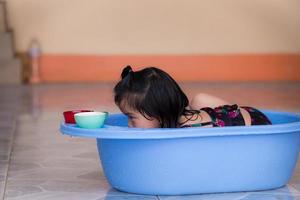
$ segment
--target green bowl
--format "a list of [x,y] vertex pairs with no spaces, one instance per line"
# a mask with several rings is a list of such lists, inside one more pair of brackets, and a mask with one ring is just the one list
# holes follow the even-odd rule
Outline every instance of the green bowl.
[[107,119],[108,113],[106,112],[82,112],[80,113],[76,113],[74,116],[76,124],[81,128],[92,129],[98,128],[102,128],[104,124],[106,117]]

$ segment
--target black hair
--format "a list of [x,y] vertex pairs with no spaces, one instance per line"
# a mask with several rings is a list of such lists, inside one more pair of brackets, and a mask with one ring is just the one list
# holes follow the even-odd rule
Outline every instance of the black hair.
[[162,128],[173,128],[178,127],[179,120],[182,115],[190,115],[201,112],[197,110],[186,110],[189,104],[189,100],[179,86],[171,76],[162,70],[155,67],[148,67],[141,70],[133,72],[132,68],[130,66],[126,66],[121,73],[121,79],[114,88],[115,97],[114,98],[116,105],[121,106],[127,106],[141,113],[146,118],[150,120],[148,117],[154,118],[158,120]]

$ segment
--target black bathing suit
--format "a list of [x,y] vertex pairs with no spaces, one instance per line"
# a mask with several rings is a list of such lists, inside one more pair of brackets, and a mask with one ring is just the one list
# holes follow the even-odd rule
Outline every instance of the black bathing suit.
[[236,103],[232,105],[225,105],[214,108],[206,107],[199,109],[205,111],[209,114],[210,118],[211,116],[212,121],[208,122],[192,124],[189,124],[181,126],[181,128],[192,127],[197,127],[204,126],[212,124],[214,128],[215,127],[234,126],[245,126],[245,122],[243,117],[240,111],[240,108],[242,108],[249,112],[251,119],[251,125],[268,125],[272,124],[270,120],[260,111],[255,108],[252,107],[242,106],[239,107]]

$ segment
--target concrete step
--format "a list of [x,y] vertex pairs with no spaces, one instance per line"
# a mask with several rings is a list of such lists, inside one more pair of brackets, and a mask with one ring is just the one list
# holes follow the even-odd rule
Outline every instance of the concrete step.
[[12,37],[11,33],[7,32],[0,32],[0,59],[8,59],[13,58],[13,52],[12,41]]
[[0,59],[0,84],[21,84],[22,80],[22,76],[21,78],[22,72],[21,61],[18,59]]

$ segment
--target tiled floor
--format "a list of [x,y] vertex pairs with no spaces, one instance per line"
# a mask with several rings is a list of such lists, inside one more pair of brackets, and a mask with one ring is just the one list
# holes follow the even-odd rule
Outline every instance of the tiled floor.
[[[59,131],[59,124],[62,119],[62,112],[65,110],[83,108],[98,110],[106,110],[110,112],[118,112],[112,101],[112,91],[113,84],[53,84],[55,85],[21,86],[0,86],[0,199],[11,200],[46,200],[50,199],[57,200],[82,200],[113,200],[126,199],[130,200],[141,199],[149,200],[153,199],[170,200],[176,199],[219,200],[269,200],[282,199],[287,200],[300,199],[300,166],[299,162],[292,178],[288,185],[280,189],[256,192],[249,192],[218,194],[208,194],[184,196],[146,196],[124,193],[112,189],[104,177],[99,161],[95,141],[91,139],[73,138],[61,135]],[[204,92],[219,96],[229,101],[243,105],[250,105],[259,108],[300,112],[300,83],[257,83],[253,84],[247,83],[186,83],[181,85],[190,98],[198,92]]]

